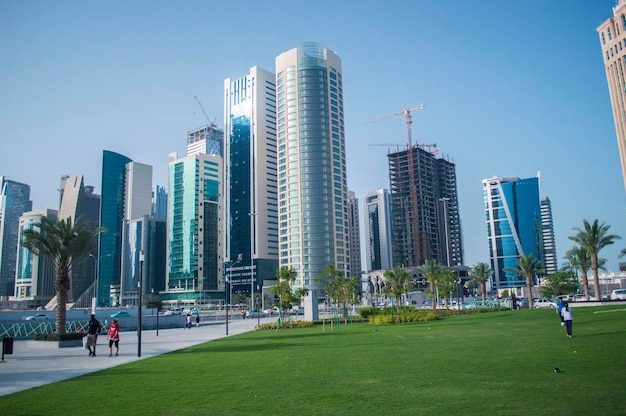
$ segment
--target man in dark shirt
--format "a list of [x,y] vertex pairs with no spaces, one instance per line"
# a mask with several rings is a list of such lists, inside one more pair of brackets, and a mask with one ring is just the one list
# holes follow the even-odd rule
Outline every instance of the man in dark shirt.
[[101,326],[100,322],[96,319],[95,314],[91,314],[91,318],[88,325],[87,345],[89,350],[89,357],[96,357],[96,350],[97,338],[98,334],[101,330]]

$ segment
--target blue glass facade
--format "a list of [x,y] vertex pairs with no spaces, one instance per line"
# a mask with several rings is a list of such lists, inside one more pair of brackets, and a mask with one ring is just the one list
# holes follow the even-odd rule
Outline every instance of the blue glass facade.
[[129,158],[117,153],[105,150],[103,151],[101,196],[100,203],[100,226],[106,230],[99,235],[97,294],[97,306],[111,306],[111,285],[119,285],[121,273],[121,249],[122,223],[124,219],[125,164],[133,161]]
[[530,254],[543,263],[543,251],[541,213],[538,178],[521,179],[517,178],[507,179],[492,178],[483,181],[483,189],[486,213],[491,265],[494,271],[495,288],[511,288],[525,286],[525,278],[504,269],[517,269],[516,261],[520,256]]

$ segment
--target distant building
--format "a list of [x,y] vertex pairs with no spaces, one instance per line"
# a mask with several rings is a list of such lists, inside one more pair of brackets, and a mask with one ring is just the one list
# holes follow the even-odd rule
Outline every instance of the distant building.
[[278,218],[279,214],[278,199],[276,125],[276,90],[274,74],[255,66],[245,76],[235,79],[228,78],[224,80],[225,134],[225,152],[224,167],[225,193],[224,204],[226,220],[224,238],[225,260],[229,265],[237,263],[235,270],[227,270],[231,280],[233,292],[249,293],[253,290],[259,294],[266,281],[275,280],[278,267],[279,245]]
[[363,197],[364,205],[364,219],[365,241],[366,263],[366,271],[369,272],[376,270],[388,270],[393,268],[392,233],[392,229],[390,199],[389,193],[387,189],[380,189],[366,193]]
[[[58,220],[71,220],[73,225],[76,221],[80,221],[84,230],[95,232],[99,225],[100,207],[100,195],[94,194],[94,186],[84,186],[83,175],[73,177],[65,176],[61,177],[61,184],[60,189],[61,195]],[[96,263],[95,258],[97,251],[95,250],[90,256],[73,263],[70,275],[71,289],[68,293],[68,301],[72,303],[78,300],[91,289],[94,289],[94,279],[96,271]]]
[[463,264],[463,251],[455,168],[455,164],[443,158],[436,159],[435,154],[425,150],[419,145],[412,145],[409,149],[401,150],[388,154],[390,185],[391,215],[393,227],[393,267],[414,267],[422,265],[426,259],[434,259],[444,265],[454,265]]
[[[526,287],[525,277],[505,269],[517,269],[517,259],[523,255],[530,255],[544,263],[542,232],[543,233],[539,192],[539,179],[535,177],[526,179],[494,177],[482,180],[491,267],[494,271],[494,289]],[[533,279],[534,284],[538,283]]]
[[[20,246],[18,249],[17,268],[15,288],[15,300],[22,301],[27,301],[29,306],[36,307],[45,305],[56,295],[55,282],[55,273],[53,264],[49,258],[37,256],[28,250]],[[40,224],[43,216],[55,224],[57,220],[58,211],[50,209],[41,209],[39,210],[25,212],[20,218],[19,227],[20,241],[22,241],[24,230],[33,230],[37,232],[42,232],[36,225]]]
[[30,199],[30,186],[26,184],[17,182],[9,179],[5,176],[0,176],[0,297],[9,296],[14,296],[19,230],[19,219],[22,214],[32,209],[32,202]]
[[[322,285],[317,281],[319,273],[331,265],[341,271],[350,270],[351,249],[349,235],[347,173],[345,137],[342,66],[340,56],[318,43],[309,42],[276,56],[276,63],[279,205],[280,266],[295,270],[298,274],[293,287],[320,290]],[[316,306],[315,295],[311,293],[310,304]]]
[[604,22],[596,29],[599,34],[602,51],[603,62],[605,67],[613,113],[624,182],[625,189],[626,187],[626,102],[624,98],[624,91],[626,91],[626,66],[624,63],[626,60],[626,47],[624,37],[626,33],[626,0],[620,0],[613,8],[613,16]]
[[346,277],[361,276],[362,269],[361,266],[360,233],[359,210],[359,200],[355,196],[354,192],[349,191],[348,196],[348,216],[349,228],[350,250],[349,272]]
[[167,276],[166,291],[163,295],[170,301],[185,301],[223,299],[223,284],[220,273],[223,256],[222,242],[224,227],[222,198],[223,176],[222,158],[216,155],[198,154],[179,159],[175,152],[169,155],[169,182],[167,232]]
[[551,205],[550,199],[547,197],[543,197],[540,199],[541,213],[542,235],[545,274],[552,274],[558,272],[558,262],[556,248],[554,228]]
[[153,205],[152,216],[158,219],[167,219],[167,192],[166,188],[158,185],[156,185],[155,191],[153,197]]
[[214,125],[206,125],[193,130],[189,131],[187,135],[187,156],[192,156],[196,154],[206,154],[223,156],[224,138],[224,131],[216,126]]

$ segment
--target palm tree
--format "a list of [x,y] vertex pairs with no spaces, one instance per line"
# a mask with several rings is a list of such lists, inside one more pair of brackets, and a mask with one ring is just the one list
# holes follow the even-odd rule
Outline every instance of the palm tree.
[[396,266],[394,269],[385,271],[384,276],[388,285],[384,288],[386,288],[387,293],[395,297],[398,308],[402,305],[402,296],[409,292],[412,288],[411,278],[405,269]]
[[41,222],[34,225],[35,228],[25,230],[21,244],[24,247],[35,255],[49,259],[52,263],[56,274],[55,285],[57,301],[56,312],[56,333],[65,333],[66,321],[66,306],[68,298],[68,292],[71,286],[70,281],[70,275],[73,265],[78,261],[89,255],[95,247],[96,241],[95,237],[103,230],[89,231],[84,228],[80,218],[72,225],[72,218],[62,219],[55,223],[43,216]]
[[569,239],[577,243],[588,252],[591,258],[591,267],[594,279],[595,300],[601,300],[601,293],[598,274],[598,269],[601,267],[598,259],[598,254],[601,249],[615,242],[613,241],[622,238],[616,235],[607,234],[610,226],[603,223],[599,224],[596,218],[591,225],[587,220],[583,220],[584,229],[577,227],[572,228],[579,233],[573,236],[569,236]]
[[437,274],[441,269],[441,264],[437,260],[433,259],[426,259],[424,264],[418,267],[417,268],[421,275],[425,277],[429,282],[430,290],[432,298],[432,308],[435,309],[436,307],[436,288]]
[[569,266],[575,269],[580,270],[583,287],[585,298],[588,302],[590,296],[589,295],[588,271],[591,267],[591,258],[588,252],[582,247],[578,246],[574,246],[569,250],[564,254],[566,254],[565,258],[568,260]]
[[626,249],[622,249],[619,254],[618,257],[619,258],[626,256]]
[[456,284],[457,276],[450,267],[446,267],[436,272],[436,284],[439,296],[443,296],[446,311],[449,307],[449,298],[453,296],[454,288],[455,290]]
[[473,285],[478,285],[481,291],[482,301],[484,302],[486,299],[486,283],[490,278],[494,271],[490,267],[487,263],[480,262],[470,269],[468,274],[469,280],[465,283],[465,287],[469,287]]
[[530,310],[533,308],[532,277],[538,273],[543,272],[539,259],[535,259],[532,254],[527,254],[519,257],[516,261],[517,269],[505,268],[504,270],[508,272],[512,272],[525,277],[526,279],[527,294],[529,306]]

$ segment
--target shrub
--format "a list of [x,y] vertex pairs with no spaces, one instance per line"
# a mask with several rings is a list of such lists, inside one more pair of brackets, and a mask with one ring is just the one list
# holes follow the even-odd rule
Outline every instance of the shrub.
[[45,333],[36,334],[34,338],[37,341],[62,341],[82,339],[87,334],[81,333],[65,333],[61,334],[56,332],[52,333],[44,334]]
[[[316,324],[312,321],[297,320],[291,321],[281,322],[280,329],[301,328],[309,328],[314,326]],[[271,322],[273,323],[262,324],[256,327],[260,330],[274,330],[278,329],[278,322]]]

